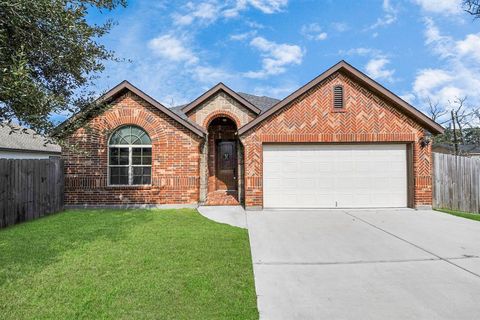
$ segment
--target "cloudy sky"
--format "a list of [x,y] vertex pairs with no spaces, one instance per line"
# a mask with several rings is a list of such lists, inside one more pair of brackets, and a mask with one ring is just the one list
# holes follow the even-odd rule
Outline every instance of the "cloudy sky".
[[100,23],[109,17],[118,23],[107,36],[99,40],[108,48],[117,52],[117,56],[130,61],[108,64],[96,87],[99,93],[126,79],[167,106],[176,105],[190,101],[221,80],[234,90],[280,98],[284,97],[342,59],[350,63],[422,110],[427,98],[444,103],[457,97],[467,96],[470,103],[480,103],[480,20],[475,20],[461,9],[459,0],[367,0],[361,1],[339,0],[232,0],[180,1],[130,0],[128,7],[105,13],[92,12],[88,17],[91,22]]

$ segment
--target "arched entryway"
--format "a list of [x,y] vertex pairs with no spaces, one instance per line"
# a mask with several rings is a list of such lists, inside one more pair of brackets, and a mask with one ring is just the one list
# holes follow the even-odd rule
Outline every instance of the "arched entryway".
[[239,169],[238,152],[239,144],[236,134],[237,130],[237,126],[234,120],[224,115],[220,115],[211,120],[208,126],[208,190],[206,204],[213,205],[232,205],[239,204],[238,196],[239,184]]

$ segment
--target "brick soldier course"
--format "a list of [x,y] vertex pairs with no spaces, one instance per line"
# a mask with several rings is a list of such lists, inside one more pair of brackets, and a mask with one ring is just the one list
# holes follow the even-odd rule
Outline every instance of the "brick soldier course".
[[[100,98],[111,106],[104,111],[83,123],[81,127],[68,136],[66,140],[78,148],[64,151],[66,184],[65,185],[66,203],[70,205],[162,205],[166,204],[195,205],[199,203],[216,204],[243,204],[248,208],[259,208],[263,206],[263,173],[262,143],[405,143],[410,160],[409,185],[409,206],[430,206],[432,202],[431,150],[426,138],[427,131],[434,134],[442,132],[443,128],[396,96],[342,60],[325,72],[281,101],[269,98],[238,93],[220,83],[187,105],[168,109],[127,82],[122,83]],[[151,186],[128,186],[108,185],[108,140],[113,131],[125,125],[134,125],[143,129],[149,136],[152,142]],[[225,190],[217,175],[216,143],[222,139],[235,141],[237,163],[234,172],[237,190]],[[333,108],[333,86],[342,85],[344,92],[344,108],[337,110]],[[77,118],[73,116],[60,127],[71,125]]]

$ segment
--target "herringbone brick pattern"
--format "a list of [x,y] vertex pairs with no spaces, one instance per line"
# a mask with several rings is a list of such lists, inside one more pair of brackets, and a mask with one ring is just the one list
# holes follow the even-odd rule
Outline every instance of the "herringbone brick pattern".
[[[203,140],[132,93],[127,93],[112,103],[112,107],[88,122],[88,129],[82,128],[70,136],[67,142],[77,147],[72,150],[64,147],[66,187],[66,204],[115,204],[150,203],[154,204],[181,203],[194,203],[199,201],[201,148]],[[247,206],[263,206],[262,143],[314,143],[400,142],[413,144],[414,205],[431,205],[431,150],[429,146],[422,148],[419,141],[425,136],[422,126],[395,108],[392,104],[371,92],[354,80],[343,74],[336,73],[242,136],[244,160],[244,177],[241,192]],[[127,124],[134,124],[146,129],[152,140],[152,185],[145,187],[108,187],[107,182],[107,167],[108,137],[114,129]],[[240,106],[227,95],[219,94],[189,113],[190,119],[206,127],[214,117],[223,115],[233,119],[239,127],[254,119],[254,114]],[[343,84],[345,96],[345,110],[333,110],[333,85]],[[210,194],[207,200],[217,202],[230,202],[230,195]],[[206,170],[204,174],[208,176],[213,170]]]
[[[415,186],[414,199],[415,205],[431,204],[431,151],[429,147],[421,149],[419,141],[424,135],[422,127],[409,117],[344,74],[336,73],[309,91],[241,137],[245,150],[245,206],[263,206],[262,175],[262,144],[277,142],[295,142],[299,143],[320,142],[338,143],[357,142],[397,142],[414,143],[414,172]],[[339,112],[333,109],[333,89],[334,85],[343,85],[345,97],[345,108]]]

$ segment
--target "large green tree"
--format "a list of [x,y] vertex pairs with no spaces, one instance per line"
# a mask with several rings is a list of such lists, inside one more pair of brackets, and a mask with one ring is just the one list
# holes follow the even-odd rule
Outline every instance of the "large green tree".
[[112,26],[112,21],[108,20],[102,24],[89,24],[86,17],[89,10],[112,10],[119,6],[126,6],[126,0],[0,0],[0,122],[13,120],[43,132],[48,131],[52,126],[50,119],[52,113],[73,112],[90,101],[92,95],[87,88],[104,68],[104,63],[115,58],[112,52],[99,43],[98,39],[107,33]]

